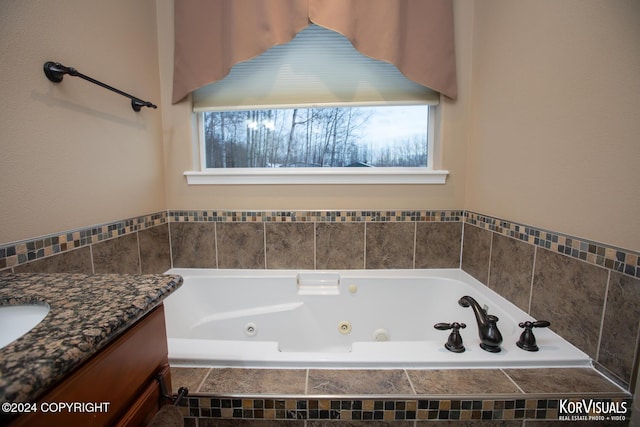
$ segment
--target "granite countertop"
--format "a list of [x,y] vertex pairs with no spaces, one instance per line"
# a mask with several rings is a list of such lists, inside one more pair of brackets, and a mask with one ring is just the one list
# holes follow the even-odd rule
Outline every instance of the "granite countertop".
[[42,394],[143,316],[158,305],[171,293],[182,285],[182,277],[175,275],[111,275],[63,274],[14,274],[0,275],[0,305],[33,303],[48,304],[51,308],[44,320],[27,333],[0,350],[0,402],[33,402]]

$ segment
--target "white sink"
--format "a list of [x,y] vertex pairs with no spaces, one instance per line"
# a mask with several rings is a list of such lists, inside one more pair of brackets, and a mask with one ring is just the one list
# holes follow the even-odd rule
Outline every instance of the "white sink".
[[20,305],[0,305],[0,349],[24,335],[41,322],[46,316],[50,309],[49,305],[27,304]]

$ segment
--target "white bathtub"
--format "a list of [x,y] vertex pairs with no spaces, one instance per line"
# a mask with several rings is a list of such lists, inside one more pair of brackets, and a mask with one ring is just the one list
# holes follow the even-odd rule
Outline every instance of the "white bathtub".
[[[167,273],[183,275],[184,285],[164,301],[170,361],[173,366],[301,367],[452,368],[569,366],[590,366],[590,357],[551,331],[554,319],[536,319],[551,321],[551,329],[534,328],[539,352],[528,352],[517,347],[516,343],[522,331],[517,323],[534,319],[460,269],[416,270],[366,270],[320,271],[173,269]],[[472,296],[492,314],[499,317],[498,325],[503,337],[500,353],[490,353],[480,349],[477,324],[472,309],[459,306],[457,300],[464,295]],[[467,351],[455,354],[443,348],[450,331],[436,330],[433,325],[440,322],[463,322],[468,326],[460,331]]]

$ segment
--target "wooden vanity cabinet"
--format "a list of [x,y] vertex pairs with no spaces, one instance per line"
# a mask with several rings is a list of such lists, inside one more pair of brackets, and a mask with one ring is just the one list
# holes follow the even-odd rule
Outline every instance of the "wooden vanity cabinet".
[[[24,414],[11,421],[10,427],[25,426],[145,426],[159,409],[162,402],[159,384],[155,377],[159,373],[163,374],[169,393],[171,388],[168,360],[168,352],[163,304],[161,304],[137,322],[121,335],[78,368],[38,400],[38,413]],[[91,412],[75,412],[63,411],[52,413],[45,413],[39,409],[52,402],[109,403],[107,411]]]

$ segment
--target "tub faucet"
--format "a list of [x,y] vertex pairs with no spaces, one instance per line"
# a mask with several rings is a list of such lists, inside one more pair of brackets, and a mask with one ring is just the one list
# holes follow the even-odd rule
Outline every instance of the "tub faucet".
[[490,315],[482,308],[480,306],[476,300],[470,296],[464,296],[458,300],[458,304],[463,307],[467,307],[471,306],[474,312],[477,321],[479,337],[481,342],[480,347],[486,351],[496,353],[501,351],[500,345],[502,342],[502,336],[498,328],[496,323],[499,319],[495,315]]

